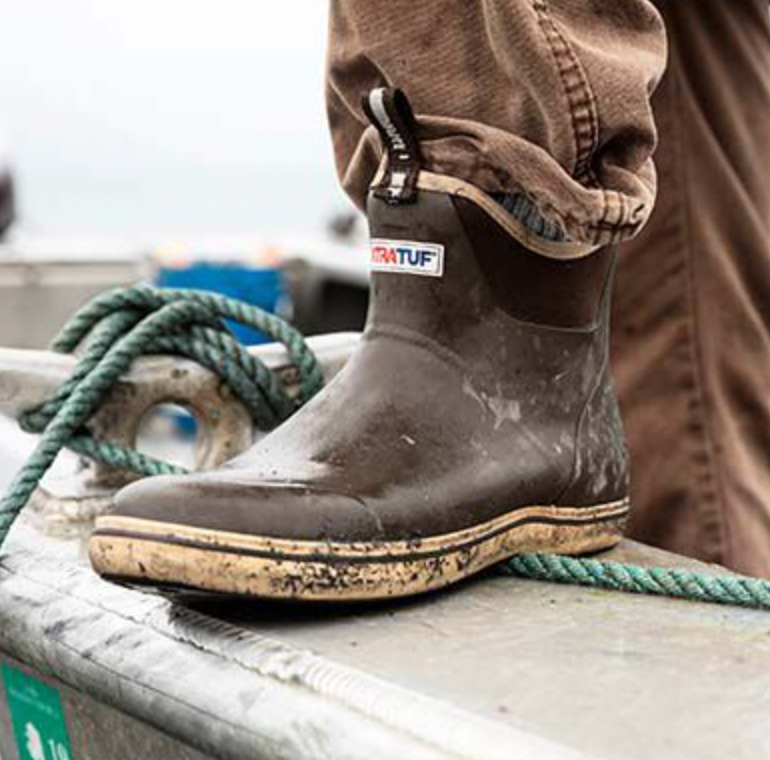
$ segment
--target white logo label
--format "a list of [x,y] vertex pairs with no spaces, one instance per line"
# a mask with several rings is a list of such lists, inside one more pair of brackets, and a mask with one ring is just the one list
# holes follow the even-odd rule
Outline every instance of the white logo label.
[[397,240],[373,239],[371,243],[371,271],[415,274],[425,276],[442,277],[444,267],[444,246],[439,244]]

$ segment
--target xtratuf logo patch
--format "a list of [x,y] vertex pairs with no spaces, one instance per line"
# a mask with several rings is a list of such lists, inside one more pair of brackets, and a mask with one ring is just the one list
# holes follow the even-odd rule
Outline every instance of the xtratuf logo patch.
[[371,271],[413,274],[425,276],[439,277],[443,276],[444,262],[444,246],[439,244],[397,240],[373,239],[371,243]]

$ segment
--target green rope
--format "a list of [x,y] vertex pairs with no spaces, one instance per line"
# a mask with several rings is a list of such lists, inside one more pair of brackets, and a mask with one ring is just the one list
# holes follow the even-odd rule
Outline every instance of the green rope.
[[[280,423],[319,390],[323,383],[321,368],[300,334],[283,321],[255,307],[211,293],[188,290],[161,290],[146,286],[113,290],[98,297],[71,318],[51,347],[59,353],[79,352],[75,371],[50,400],[23,415],[20,422],[25,431],[41,434],[37,447],[0,503],[0,549],[13,523],[62,448],[68,448],[89,458],[145,476],[185,471],[179,468],[110,442],[93,439],[85,426],[113,386],[140,354],[168,354],[189,357],[219,375],[249,411],[258,427],[269,429]],[[718,575],[543,554],[521,554],[500,565],[501,573],[524,578],[641,594],[770,610],[770,581],[734,575]],[[300,371],[301,389],[298,399],[291,400],[273,373],[232,336],[224,324],[225,319],[237,321],[283,343]]]
[[[13,524],[61,450],[66,447],[102,463],[125,469],[143,476],[185,472],[181,469],[113,443],[94,439],[85,426],[110,390],[138,356],[145,354],[171,354],[191,358],[221,376],[261,429],[276,427],[323,386],[322,370],[299,332],[276,317],[250,305],[212,293],[190,290],[160,290],[147,285],[110,291],[96,298],[72,317],[52,344],[52,350],[68,354],[80,349],[79,359],[72,375],[47,402],[23,415],[19,421],[24,431],[41,434],[38,445],[0,502],[0,548]],[[296,400],[291,399],[273,373],[230,334],[223,320],[228,319],[258,330],[285,345],[300,373],[300,393]]]
[[770,581],[738,575],[718,575],[658,567],[644,567],[620,563],[546,554],[522,554],[514,557],[501,565],[500,569],[504,574],[530,579],[632,593],[675,598],[685,600],[770,610]]

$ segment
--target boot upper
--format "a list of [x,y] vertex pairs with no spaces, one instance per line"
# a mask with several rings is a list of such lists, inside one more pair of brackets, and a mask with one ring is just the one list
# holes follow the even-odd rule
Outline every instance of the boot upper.
[[[395,207],[372,195],[369,210],[372,238],[381,246],[406,241],[407,255],[427,245],[430,273],[383,271],[373,273],[370,312],[361,343],[342,372],[319,395],[250,450],[216,471],[181,477],[148,478],[126,488],[116,497],[116,515],[227,532],[298,539],[355,542],[409,540],[459,531],[518,509],[538,505],[577,507],[610,503],[626,498],[628,474],[624,440],[607,365],[608,309],[613,252],[605,248],[579,260],[557,261],[528,251],[473,201],[446,193],[422,190],[414,203]],[[440,275],[432,256],[441,253]]]

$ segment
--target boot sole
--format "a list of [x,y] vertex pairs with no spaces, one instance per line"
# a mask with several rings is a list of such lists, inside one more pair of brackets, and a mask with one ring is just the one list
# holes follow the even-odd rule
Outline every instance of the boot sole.
[[290,540],[222,532],[127,517],[109,516],[98,518],[89,550],[93,567],[104,578],[129,585],[274,599],[345,602],[403,597],[436,590],[462,580],[512,556],[530,551],[578,555],[607,549],[620,542],[629,512],[628,500],[590,507],[524,507],[484,524],[453,533],[411,541],[345,543]]

